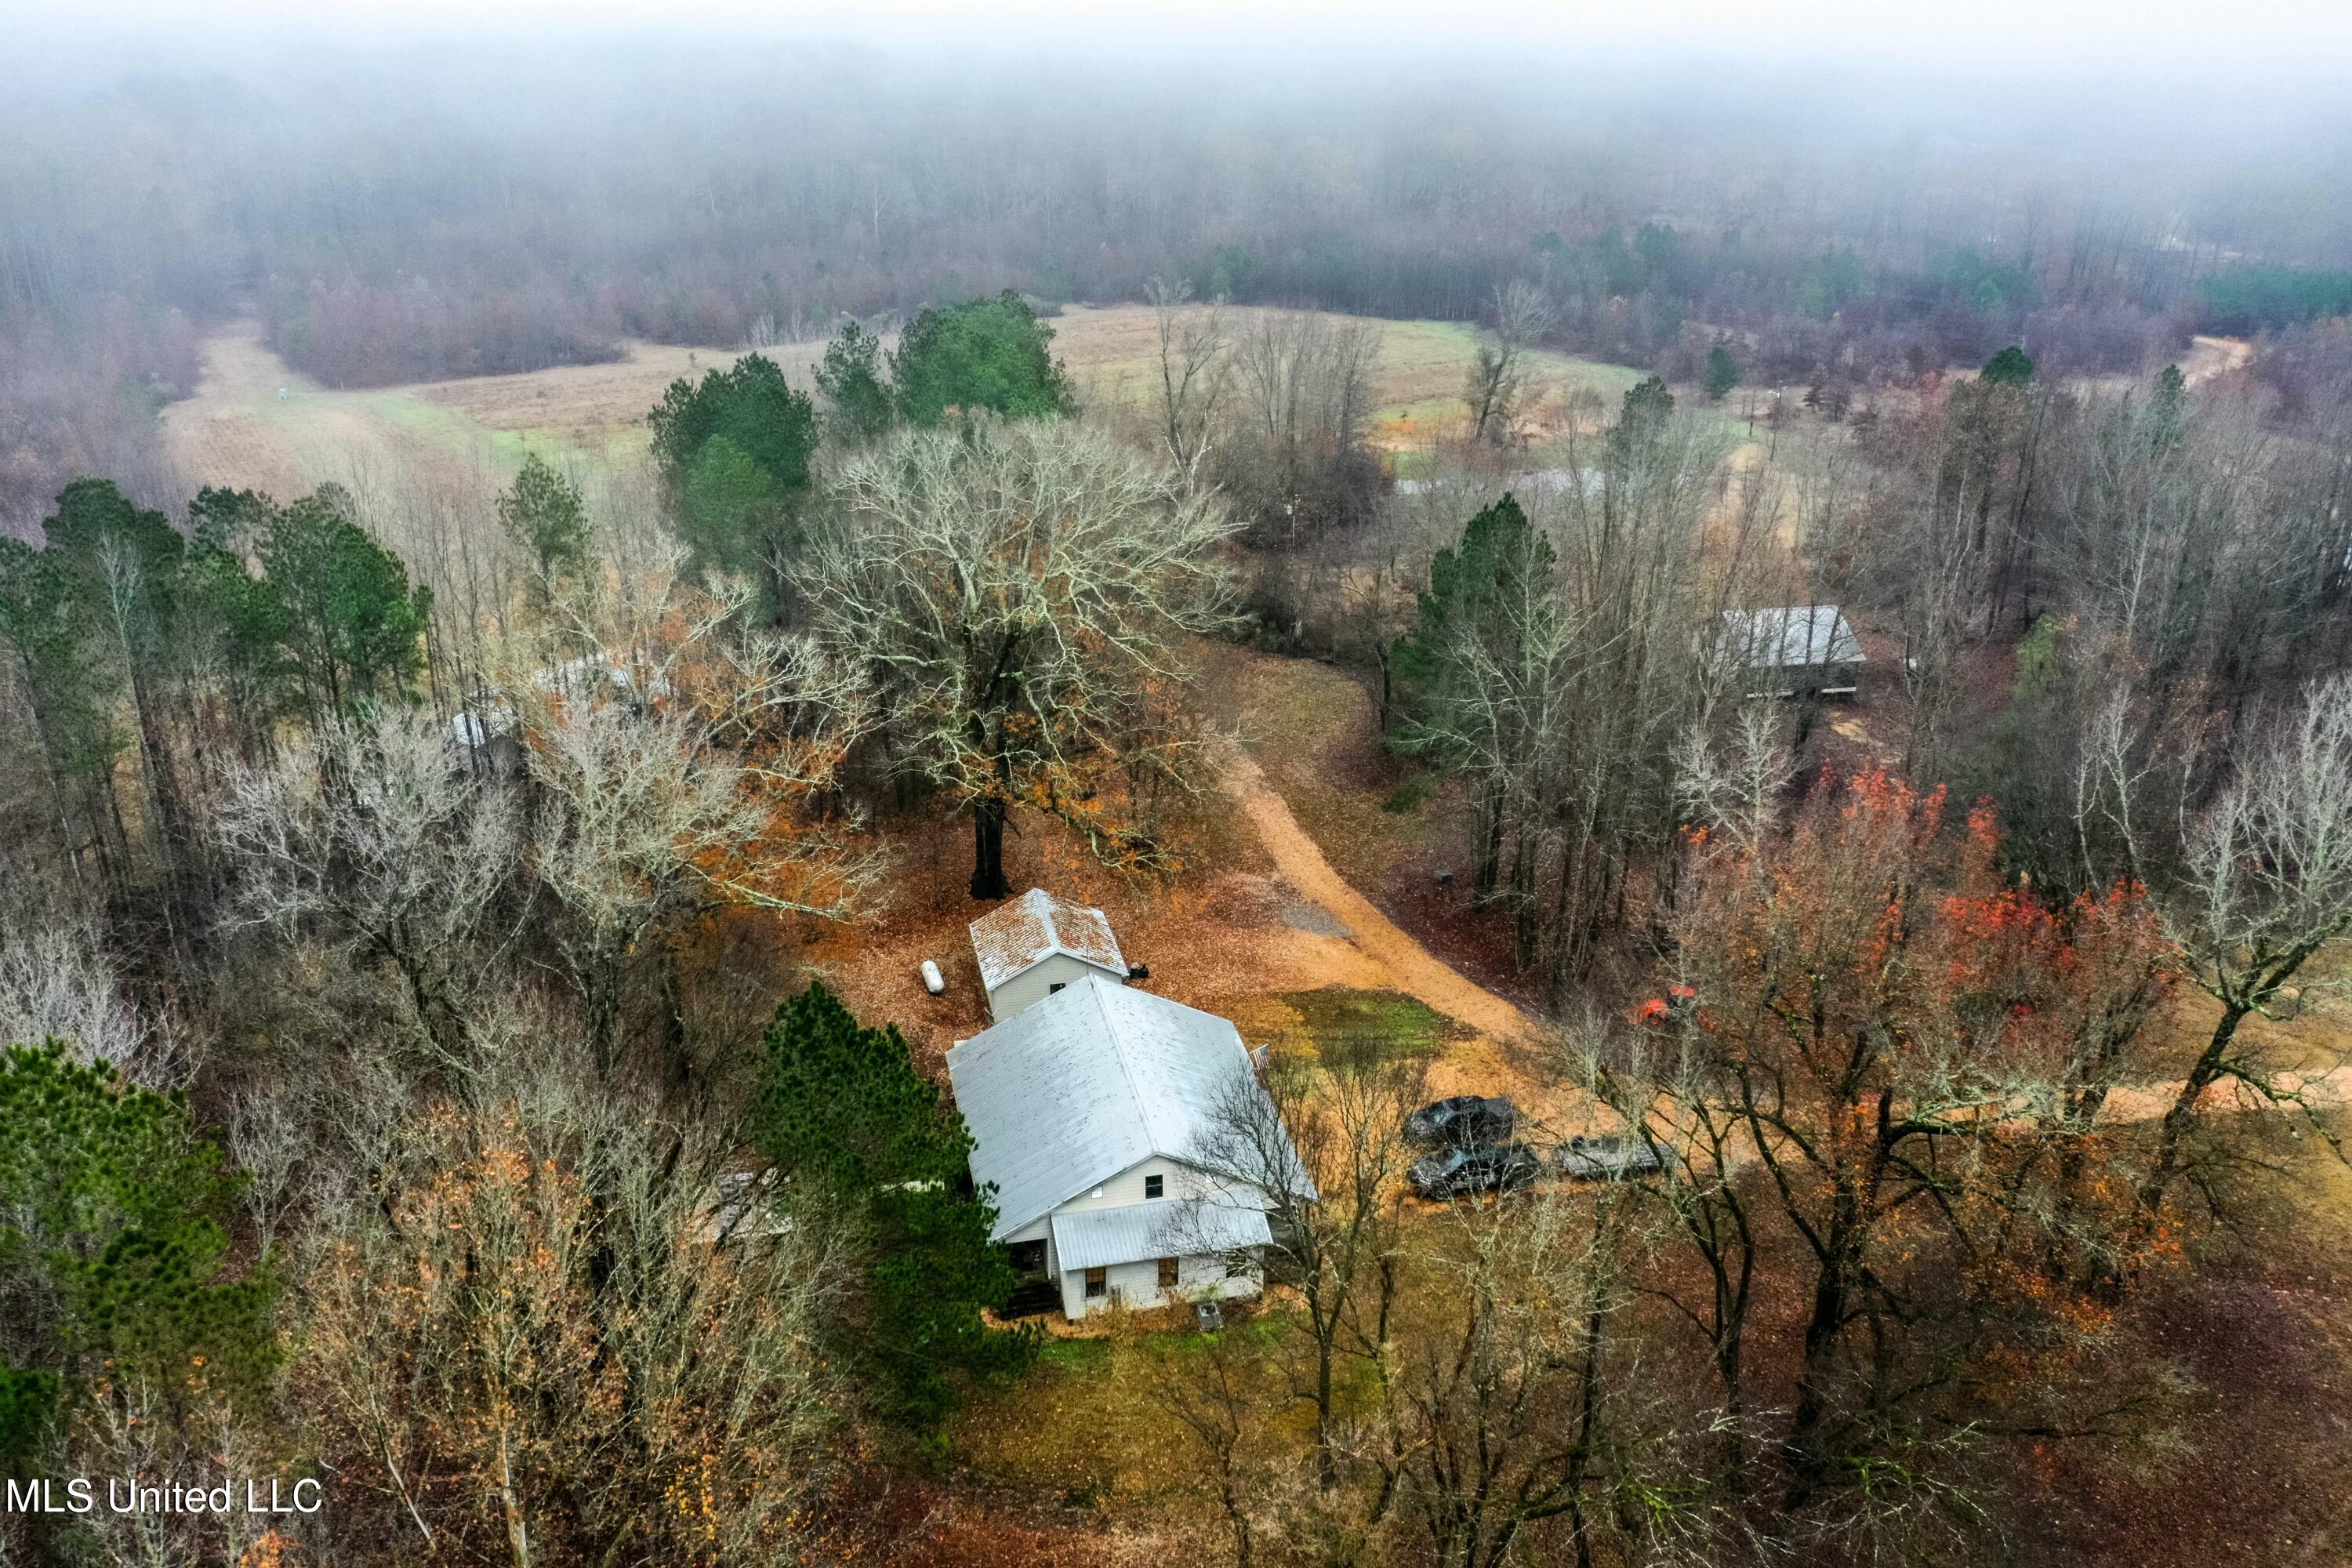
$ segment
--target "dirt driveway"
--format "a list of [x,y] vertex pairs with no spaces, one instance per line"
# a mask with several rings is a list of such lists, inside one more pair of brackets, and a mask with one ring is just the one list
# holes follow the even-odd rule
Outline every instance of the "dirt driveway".
[[1510,1091],[1524,1097],[1539,1089],[1513,1065],[1514,1049],[1538,1042],[1545,1026],[1517,1005],[1465,977],[1406,933],[1338,873],[1253,759],[1236,753],[1225,771],[1225,788],[1244,814],[1281,881],[1327,913],[1336,927],[1331,937],[1361,956],[1379,981],[1446,1016],[1474,1033],[1475,1037],[1451,1046],[1430,1070],[1433,1093]]

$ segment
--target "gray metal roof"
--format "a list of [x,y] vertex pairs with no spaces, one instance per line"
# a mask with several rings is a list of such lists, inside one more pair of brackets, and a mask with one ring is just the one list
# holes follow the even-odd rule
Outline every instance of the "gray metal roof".
[[1128,968],[1107,918],[1099,909],[1072,904],[1036,888],[971,923],[969,930],[985,988],[992,993],[1038,962],[1055,953],[1067,954],[1124,978]]
[[1601,494],[1607,482],[1604,469],[1592,467],[1554,467],[1516,475],[1498,482],[1486,479],[1424,478],[1397,479],[1392,486],[1396,493],[1407,495],[1437,492],[1450,485],[1480,488],[1499,496],[1506,493],[1528,496],[1566,493],[1573,489],[1589,500]]
[[1748,668],[1778,668],[1863,662],[1864,658],[1857,639],[1836,605],[1727,610],[1723,613],[1727,647]]
[[1165,1199],[1054,1215],[1051,1227],[1058,1267],[1065,1272],[1172,1256],[1196,1256],[1271,1245],[1272,1236],[1265,1211],[1255,1207],[1194,1199]]
[[971,1164],[975,1183],[995,1184],[999,1238],[1026,1226],[1068,1199],[1155,1154],[1182,1160],[1237,1083],[1255,1087],[1246,1048],[1229,1020],[1091,974],[950,1049],[946,1058],[957,1101],[975,1142]]

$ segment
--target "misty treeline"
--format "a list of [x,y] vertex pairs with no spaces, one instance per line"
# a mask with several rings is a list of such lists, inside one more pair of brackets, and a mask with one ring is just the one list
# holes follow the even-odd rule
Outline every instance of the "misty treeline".
[[825,336],[841,312],[866,318],[1016,289],[1043,302],[1137,300],[1151,277],[1189,281],[1197,296],[1402,317],[1476,318],[1496,286],[1528,277],[1554,296],[1553,342],[1682,378],[1724,331],[1752,337],[1751,378],[1856,377],[1977,361],[2021,339],[2053,370],[2137,369],[2189,327],[2276,328],[2336,308],[2347,234],[2336,185],[2301,178],[2326,130],[2270,148],[2186,108],[2026,102],[2033,114],[2147,119],[2134,155],[2109,149],[2066,161],[1995,103],[1948,102],[1916,137],[1916,110],[1878,108],[1891,85],[1780,73],[1684,80],[1665,67],[1476,70],[1341,55],[1300,73],[1279,63],[886,57],[813,45],[562,47],[498,60],[322,49],[287,58],[221,39],[218,67],[25,78],[0,109],[0,512],[20,534],[68,478],[103,470],[154,506],[177,502],[142,432],[155,407],[194,387],[200,334],[244,313],[294,369],[336,387],[508,372],[614,358],[625,336],[731,348]]

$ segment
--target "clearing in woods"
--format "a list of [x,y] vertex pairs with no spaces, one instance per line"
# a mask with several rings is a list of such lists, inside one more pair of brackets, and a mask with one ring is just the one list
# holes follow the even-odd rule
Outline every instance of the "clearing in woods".
[[[208,484],[259,488],[284,499],[321,484],[417,481],[432,489],[503,485],[529,447],[589,468],[621,466],[645,448],[644,417],[674,379],[731,364],[744,351],[626,342],[623,359],[608,363],[362,390],[329,389],[292,371],[263,343],[253,322],[238,322],[208,339],[196,393],[164,411],[165,442],[188,489]],[[1374,439],[1391,449],[1422,445],[1445,432],[1465,415],[1461,391],[1478,338],[1465,323],[1380,321],[1381,345],[1371,376]],[[1157,375],[1157,316],[1148,306],[1071,307],[1051,319],[1055,348],[1086,403],[1126,407],[1151,397]],[[1641,372],[1539,352],[1529,373],[1543,413],[1556,422],[1570,391],[1594,394],[1611,407]],[[824,345],[807,342],[759,351],[778,361],[796,385],[806,387]],[[1237,334],[1271,311],[1234,306],[1227,318]]]
[[[292,370],[260,341],[257,326],[247,321],[217,332],[205,343],[204,374],[193,396],[167,407],[162,416],[166,443],[188,489],[209,484],[258,488],[283,500],[332,480],[358,489],[371,481],[413,481],[437,491],[452,481],[504,485],[529,447],[577,459],[614,459],[642,452],[647,437],[642,420],[673,379],[731,364],[740,353],[630,342],[617,363],[354,391],[327,388]],[[767,352],[803,385],[823,345],[803,344]]]

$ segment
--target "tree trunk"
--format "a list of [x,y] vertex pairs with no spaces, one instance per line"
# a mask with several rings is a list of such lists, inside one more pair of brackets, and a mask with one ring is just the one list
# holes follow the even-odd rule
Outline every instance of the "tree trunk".
[[1842,1192],[1835,1201],[1835,1209],[1815,1283],[1812,1304],[1804,1336],[1802,1362],[1788,1442],[1793,1479],[1781,1506],[1792,1513],[1811,1500],[1829,1469],[1829,1457],[1822,1446],[1829,1414],[1829,1387],[1833,1375],[1836,1351],[1845,1322],[1857,1247],[1853,1196]]
[[2180,1148],[2203,1091],[2221,1076],[2221,1068],[2239,1025],[2252,1009],[2227,1003],[2213,1033],[2160,1124],[2158,1149],[2154,1162],[2135,1195],[2138,1215],[2134,1240],[2143,1240],[2177,1171]]
[[1501,792],[1491,784],[1481,787],[1477,810],[1477,858],[1473,879],[1473,897],[1475,903],[1483,904],[1492,900],[1499,882],[1504,825]]
[[509,1559],[514,1568],[531,1568],[532,1557],[527,1524],[514,1479],[509,1432],[502,1423],[499,1433],[499,1495],[509,1544]]
[[1010,896],[1012,889],[1003,868],[1003,843],[1007,807],[1002,799],[987,799],[976,802],[972,809],[974,831],[974,862],[969,894],[974,900],[1000,900]]

